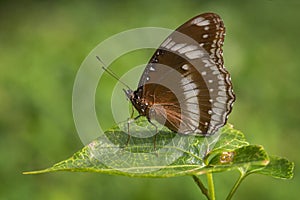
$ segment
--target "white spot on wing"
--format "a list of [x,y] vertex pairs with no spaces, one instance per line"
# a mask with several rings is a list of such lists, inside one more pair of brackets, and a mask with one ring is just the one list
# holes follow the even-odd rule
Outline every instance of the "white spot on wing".
[[221,80],[217,82],[219,83],[217,84],[221,85],[225,85],[226,84],[224,80]]
[[171,42],[167,44],[165,48],[169,49],[175,45],[175,43],[176,42],[172,41]]
[[192,90],[190,85],[186,85],[185,87],[184,85],[184,90],[187,92],[183,92],[183,93],[185,97],[185,99],[191,98],[195,98],[198,99],[197,95],[199,94],[200,90],[198,89],[194,89]]
[[202,62],[204,63],[204,67],[211,67],[212,66],[212,62],[211,61],[207,59],[203,59]]
[[226,89],[225,85],[220,86],[219,87],[218,86],[219,90],[224,91],[226,91]]
[[196,24],[200,23],[205,20],[203,17],[199,17],[195,19],[192,21],[192,24]]
[[181,50],[178,50],[179,53],[184,54],[184,53],[198,49],[199,48],[195,45],[189,45],[185,47],[180,49]]
[[212,108],[212,110],[215,114],[220,115],[224,114],[223,113],[223,110],[219,108]]
[[150,66],[149,70],[151,71],[155,71],[155,68],[152,66]]
[[164,47],[171,41],[173,40],[171,38],[167,38],[161,45],[163,47]]
[[191,76],[186,76],[188,77],[185,77],[180,80],[181,84],[182,85],[187,85],[188,84],[193,80],[189,77]]
[[220,121],[220,117],[218,115],[214,114],[211,116],[212,119],[216,121]]
[[220,108],[224,109],[224,107],[227,107],[222,103],[216,102],[212,105],[218,108]]
[[206,26],[210,24],[210,21],[209,20],[205,20],[196,24],[199,26]]
[[203,53],[201,50],[194,50],[196,51],[191,51],[184,54],[190,59],[194,59],[203,57],[204,54]]
[[190,69],[189,68],[188,64],[183,64],[185,65],[181,66],[181,69],[186,70]]
[[182,43],[174,45],[171,49],[172,51],[176,51],[182,48],[186,45],[185,43]]
[[219,70],[216,65],[214,65],[209,68],[213,71],[219,71]]
[[198,95],[200,91],[201,90],[197,89],[197,85],[194,83],[192,81],[189,77],[186,77],[180,80],[182,89],[183,89],[184,101],[183,106],[182,104],[182,109],[184,109],[183,113],[186,115],[188,119],[193,119],[187,121],[194,127],[198,127],[199,125],[198,123],[200,119],[200,110],[198,104],[199,104],[197,95]]
[[198,26],[205,26],[210,24],[210,21],[208,20],[203,19],[205,18],[199,17],[195,19],[194,19],[192,23],[197,25]]
[[219,96],[223,96],[226,97],[226,92],[222,91],[219,91],[218,94]]
[[217,97],[216,100],[221,103],[226,104],[226,102],[227,98],[225,97]]

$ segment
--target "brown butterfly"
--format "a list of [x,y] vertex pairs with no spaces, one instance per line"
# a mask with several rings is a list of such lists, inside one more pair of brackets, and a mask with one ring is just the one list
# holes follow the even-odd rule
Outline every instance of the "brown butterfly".
[[155,120],[167,127],[171,130],[181,134],[192,134],[211,135],[218,131],[218,129],[224,126],[231,111],[235,96],[232,89],[232,85],[230,75],[224,67],[222,46],[224,41],[225,29],[222,19],[217,14],[211,13],[204,13],[193,18],[182,25],[166,38],[153,55],[146,67],[139,82],[137,90],[133,91],[129,89],[124,91],[139,114],[137,118],[145,115],[150,123]]

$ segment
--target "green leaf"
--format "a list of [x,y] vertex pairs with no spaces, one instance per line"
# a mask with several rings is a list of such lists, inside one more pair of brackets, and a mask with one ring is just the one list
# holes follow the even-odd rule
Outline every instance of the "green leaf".
[[254,172],[257,173],[262,174],[274,177],[275,178],[287,179],[291,179],[293,176],[294,163],[287,160],[288,159],[277,157],[279,156],[270,156],[270,160],[269,164],[265,167]]
[[269,162],[269,158],[263,147],[255,145],[249,145],[240,131],[236,130],[230,125],[226,125],[217,133],[212,136],[205,137],[192,135],[184,136],[174,133],[162,126],[157,136],[147,137],[145,136],[152,134],[154,127],[145,119],[135,121],[136,125],[130,124],[130,134],[135,135],[140,137],[131,137],[127,145],[128,134],[121,130],[127,130],[127,123],[124,123],[109,130],[92,142],[76,153],[70,158],[60,162],[49,168],[42,170],[23,173],[25,174],[36,174],[49,172],[62,171],[92,172],[139,177],[170,177],[186,175],[198,175],[210,172],[218,172],[236,169],[252,169],[252,171],[263,168],[260,173],[269,175],[274,174],[278,175],[287,173],[285,168],[280,172],[274,165],[278,164],[278,159],[272,160],[270,167],[265,167]]

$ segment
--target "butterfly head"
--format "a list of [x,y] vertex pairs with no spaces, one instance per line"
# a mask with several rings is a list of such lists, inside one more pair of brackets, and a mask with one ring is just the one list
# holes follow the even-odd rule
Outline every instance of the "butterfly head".
[[146,110],[148,106],[148,104],[144,102],[144,100],[141,96],[141,90],[137,89],[139,90],[134,91],[130,89],[123,89],[124,92],[127,97],[131,102],[136,109],[137,109],[140,114],[141,115],[145,116],[146,114]]
[[130,100],[134,97],[134,93],[133,90],[129,89],[125,90],[127,89],[123,89],[124,92],[128,99]]

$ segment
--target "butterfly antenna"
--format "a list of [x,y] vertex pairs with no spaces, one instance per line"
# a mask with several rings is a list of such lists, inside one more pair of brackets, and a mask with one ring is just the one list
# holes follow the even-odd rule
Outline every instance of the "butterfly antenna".
[[102,66],[102,69],[114,78],[121,83],[126,87],[131,90],[129,86],[127,84],[120,80],[119,76],[109,69],[107,68],[105,63],[101,60],[99,56],[96,56],[96,57],[100,63],[101,63],[105,66]]

